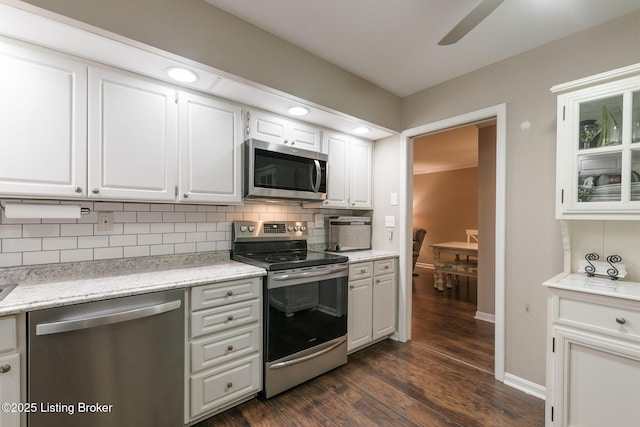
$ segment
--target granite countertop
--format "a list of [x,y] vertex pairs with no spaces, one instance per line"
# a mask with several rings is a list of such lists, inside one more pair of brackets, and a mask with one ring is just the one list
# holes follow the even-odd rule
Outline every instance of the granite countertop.
[[88,262],[87,264],[42,266],[34,268],[0,269],[0,279],[4,284],[11,278],[19,285],[0,302],[0,316],[60,306],[172,289],[183,288],[204,284],[253,277],[260,277],[266,274],[265,270],[251,265],[229,260],[228,257],[201,258],[195,261],[175,257],[167,262],[168,258],[154,257],[151,263],[146,260],[136,262],[131,260],[116,262]]
[[[178,256],[151,257],[64,264],[54,264],[29,268],[25,267],[0,269],[0,283],[19,283],[0,303],[0,316],[54,307],[179,288],[184,288],[204,284],[266,275],[266,271],[261,268],[230,260],[228,254],[213,253]],[[369,261],[399,256],[397,253],[377,250],[364,250],[339,253],[349,258],[349,263]]]
[[349,263],[371,261],[399,256],[399,254],[395,252],[375,250],[355,250],[357,251],[335,252],[331,252],[333,253],[349,257]]
[[640,301],[640,283],[636,282],[619,280],[614,281],[608,278],[602,277],[588,277],[584,274],[580,273],[567,273],[565,272],[557,275],[542,284],[548,287],[587,293],[625,299],[631,300]]

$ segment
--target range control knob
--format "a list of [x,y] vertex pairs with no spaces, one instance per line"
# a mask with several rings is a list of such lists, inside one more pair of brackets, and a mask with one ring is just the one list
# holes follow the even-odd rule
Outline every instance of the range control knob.
[[248,225],[248,230],[249,232],[253,232],[255,229],[256,228],[252,225],[250,225],[249,227]]
[[300,230],[303,231],[307,230],[306,229],[306,226],[302,225],[301,227],[300,225]]
[[240,227],[240,231],[242,232],[246,232],[248,228],[246,227],[248,226],[243,225],[241,226]]
[[296,232],[299,231],[300,231],[300,226],[298,225],[297,224],[294,228]]
[[287,230],[290,232],[294,231],[294,227],[290,225],[290,226],[287,227]]

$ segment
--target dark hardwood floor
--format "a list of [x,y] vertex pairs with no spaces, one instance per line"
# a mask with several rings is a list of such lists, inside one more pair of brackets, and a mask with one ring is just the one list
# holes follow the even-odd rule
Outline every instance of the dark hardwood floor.
[[544,426],[544,401],[497,382],[493,376],[493,324],[472,319],[475,313],[475,282],[471,281],[467,292],[466,279],[462,279],[458,289],[439,293],[433,287],[432,273],[425,270],[413,283],[414,294],[412,340],[406,343],[386,340],[350,355],[347,364],[268,400],[254,399],[200,423],[196,427],[231,426],[507,426]]

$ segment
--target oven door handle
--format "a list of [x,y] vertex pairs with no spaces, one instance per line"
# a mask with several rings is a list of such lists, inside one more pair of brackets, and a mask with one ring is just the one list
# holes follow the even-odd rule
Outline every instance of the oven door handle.
[[329,352],[339,347],[348,339],[344,337],[327,347],[314,353],[305,356],[290,360],[281,362],[270,366],[269,369],[281,369],[313,359]]
[[329,274],[333,274],[348,270],[347,266],[333,269],[310,271],[308,271],[286,274],[278,276],[275,275],[270,277],[271,280],[276,281],[294,280],[295,279],[316,277],[325,276]]

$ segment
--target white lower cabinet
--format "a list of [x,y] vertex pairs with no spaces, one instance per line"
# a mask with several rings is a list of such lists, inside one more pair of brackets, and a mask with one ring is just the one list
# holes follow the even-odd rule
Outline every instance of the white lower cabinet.
[[635,427],[640,425],[640,301],[635,301],[552,289],[549,299],[550,339],[548,354],[547,393],[547,426],[580,426],[589,427],[602,426]]
[[[4,405],[0,413],[0,427],[14,427],[22,425],[26,425],[26,417],[24,411],[20,411],[17,404],[25,403],[25,387],[22,386],[25,376],[20,367],[24,364],[24,356],[21,351],[24,344],[25,330],[18,322],[19,317],[24,325],[25,321],[23,316],[13,317],[15,316],[6,317],[0,318],[0,402]],[[15,408],[11,406],[15,404]]]
[[255,395],[262,387],[261,342],[262,344],[261,301],[262,286],[260,278],[250,278],[195,287],[190,290],[190,310],[188,322],[189,328],[186,362],[188,375],[186,389],[188,395],[185,422],[190,423],[198,419],[213,415]]
[[396,258],[390,258],[371,262],[354,263],[349,266],[348,332],[348,351],[351,352],[389,336],[395,332],[396,327],[397,299]]

